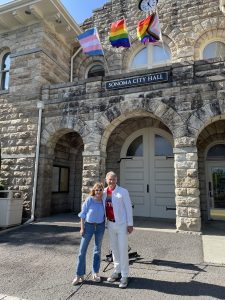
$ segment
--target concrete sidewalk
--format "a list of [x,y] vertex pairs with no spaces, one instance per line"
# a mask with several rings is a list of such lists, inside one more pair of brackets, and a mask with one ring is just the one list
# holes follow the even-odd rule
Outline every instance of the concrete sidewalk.
[[[71,214],[66,215],[60,215],[40,220],[39,222],[28,225],[0,234],[0,294],[4,300],[11,300],[11,297],[33,300],[84,299],[158,299],[225,299],[225,266],[204,262],[202,236],[198,235],[175,233],[174,224],[166,222],[153,223],[136,219],[134,232],[130,235],[129,242],[132,251],[136,251],[140,256],[137,260],[131,263],[130,270],[131,277],[128,288],[124,290],[118,289],[118,283],[110,284],[105,281],[112,271],[112,264],[103,261],[101,267],[101,273],[103,280],[100,284],[91,281],[91,265],[92,247],[89,247],[87,259],[87,275],[84,284],[74,287],[70,284],[73,278],[76,257],[78,252],[80,239],[78,218]],[[103,244],[102,259],[105,259],[108,252],[108,235],[106,230]]]

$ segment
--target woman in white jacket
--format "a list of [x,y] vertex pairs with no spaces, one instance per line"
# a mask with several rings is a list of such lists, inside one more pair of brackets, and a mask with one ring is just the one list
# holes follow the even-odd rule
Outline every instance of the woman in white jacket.
[[128,246],[128,234],[133,231],[133,217],[132,206],[128,191],[125,189],[117,185],[117,175],[111,171],[106,174],[106,180],[107,186],[104,191],[103,201],[105,208],[106,217],[108,221],[108,229],[109,235],[110,247],[112,251],[114,266],[114,271],[112,275],[106,280],[109,282],[113,282],[120,278],[120,288],[126,288],[128,284],[129,269]]

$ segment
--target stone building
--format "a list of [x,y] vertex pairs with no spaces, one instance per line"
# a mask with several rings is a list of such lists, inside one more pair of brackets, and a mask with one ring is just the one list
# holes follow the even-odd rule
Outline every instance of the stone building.
[[[39,217],[66,211],[79,211],[82,199],[86,197],[91,185],[97,180],[104,180],[106,171],[113,170],[118,174],[119,183],[129,190],[134,206],[134,215],[143,217],[176,219],[177,231],[200,231],[202,222],[209,220],[225,220],[225,14],[224,1],[214,0],[159,0],[158,7],[163,43],[143,45],[136,39],[136,23],[147,16],[138,9],[138,0],[112,0],[93,12],[92,16],[79,27],[57,0],[19,0],[0,7],[0,45],[1,73],[0,110],[1,180],[8,189],[19,189],[24,192],[24,215],[29,216],[32,211]],[[96,26],[106,56],[85,56],[74,37],[82,31]],[[132,44],[130,48],[112,48],[108,40],[108,33],[111,23],[125,17]]]

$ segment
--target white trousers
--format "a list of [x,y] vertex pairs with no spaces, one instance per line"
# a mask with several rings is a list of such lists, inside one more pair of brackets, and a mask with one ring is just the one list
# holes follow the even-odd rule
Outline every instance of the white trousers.
[[112,251],[114,266],[114,272],[119,273],[121,273],[122,277],[128,277],[129,275],[129,268],[128,247],[128,239],[127,224],[117,224],[113,222],[108,221],[108,227],[109,237],[110,247]]

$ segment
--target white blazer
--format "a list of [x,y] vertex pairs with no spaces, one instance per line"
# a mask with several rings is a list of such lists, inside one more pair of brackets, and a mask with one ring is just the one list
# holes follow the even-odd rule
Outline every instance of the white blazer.
[[[116,185],[115,189],[112,192],[112,202],[115,220],[116,224],[127,224],[127,226],[133,226],[133,215],[132,206],[129,194],[127,190],[117,185]],[[105,204],[107,195],[107,188],[105,188],[104,191],[103,198],[103,202],[105,208]]]

